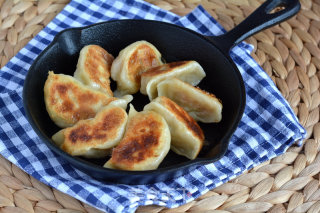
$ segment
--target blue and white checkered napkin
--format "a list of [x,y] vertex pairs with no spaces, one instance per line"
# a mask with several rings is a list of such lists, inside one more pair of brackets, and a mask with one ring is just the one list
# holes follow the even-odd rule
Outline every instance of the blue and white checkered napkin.
[[219,24],[201,7],[196,8],[193,12],[183,18],[139,0],[104,1],[72,0],[55,19],[19,52],[0,72],[0,154],[37,179],[51,186],[99,209],[110,212],[133,212],[140,205],[148,205],[153,204],[171,207],[175,207],[191,201],[210,190],[239,175],[252,167],[283,153],[293,142],[302,140],[306,133],[299,123],[289,106],[265,72],[249,55],[252,50],[252,46],[242,43],[233,49],[231,54],[242,74],[245,83],[247,94],[247,101],[244,115],[236,131],[231,140],[229,149],[222,159],[214,163],[199,167],[191,172],[173,180],[147,185],[122,185],[103,183],[98,181],[75,169],[62,159],[50,151],[44,143],[40,141],[26,119],[22,102],[22,90],[24,79],[31,64],[37,56],[53,39],[58,32],[66,28],[83,26],[113,19],[152,19],[175,23],[194,30],[206,35],[214,35],[221,34],[223,30]]

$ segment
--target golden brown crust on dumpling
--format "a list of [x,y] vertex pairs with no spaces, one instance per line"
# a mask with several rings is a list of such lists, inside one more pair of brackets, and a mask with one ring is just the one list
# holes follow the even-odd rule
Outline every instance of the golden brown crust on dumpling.
[[169,127],[171,135],[171,150],[180,155],[182,155],[190,159],[195,159],[198,155],[203,145],[204,138],[204,134],[201,128],[197,123],[184,109],[174,102],[168,98],[163,96],[159,96],[153,100],[148,104],[144,107],[144,111],[153,111],[159,113],[166,121]]
[[201,89],[202,88],[196,87],[193,88],[198,91],[200,93],[201,93],[206,96],[211,97],[209,98],[213,99],[222,104],[222,101],[213,94]]
[[49,72],[49,75],[45,83],[44,90],[46,108],[52,120],[60,127],[68,127],[74,125],[77,121],[94,117],[97,111],[98,111],[104,106],[117,99],[115,98],[109,98],[109,96],[101,92],[93,90],[85,86],[80,82],[73,78],[73,77],[61,74],[54,74],[53,72]]
[[105,92],[110,96],[114,96],[110,88],[110,73],[111,67],[114,57],[101,47],[97,45],[87,45],[81,50],[80,55],[77,66],[77,69],[74,76],[85,84],[95,89],[97,89],[103,92]]
[[78,144],[80,142],[84,142],[90,144],[95,140],[104,140],[108,138],[114,138],[117,132],[116,127],[124,121],[126,115],[123,109],[119,108],[114,108],[106,112],[102,115],[99,122],[95,121],[95,123],[83,123],[75,126],[66,131],[65,135],[67,136],[67,140],[74,144]]
[[140,84],[141,74],[148,70],[150,67],[154,67],[160,65],[159,57],[156,52],[147,45],[145,44],[140,44],[131,55],[128,61],[128,74],[130,77],[130,79],[138,84]]
[[177,119],[182,122],[193,135],[195,137],[202,141],[204,140],[204,134],[201,128],[195,120],[181,107],[173,101],[166,97],[162,96],[160,97],[159,98],[159,103],[163,105],[165,107],[171,112],[175,115],[176,119]]
[[99,112],[94,119],[79,121],[75,126],[64,129],[64,142],[61,147],[63,150],[72,155],[80,155],[85,152],[92,148],[101,149],[108,149],[114,147],[120,141],[123,134],[127,119],[127,113],[122,108],[118,107],[106,107]]
[[154,67],[149,69],[148,72],[143,73],[143,76],[152,76],[156,76],[160,74],[164,74],[170,72],[174,69],[181,66],[187,65],[187,64],[192,62],[190,61],[180,61],[178,62],[173,62],[169,63]]
[[154,152],[152,148],[157,146],[159,142],[161,132],[160,131],[162,123],[157,121],[152,113],[147,114],[140,120],[130,123],[130,126],[128,126],[128,132],[123,139],[117,148],[113,150],[112,157],[114,161],[121,164],[125,164],[129,167],[154,155]]
[[[129,119],[126,129],[125,135],[117,147],[113,149],[112,156],[106,166],[119,169],[130,170],[148,170],[157,168],[158,166],[169,150],[170,146],[170,135],[168,127],[164,119],[158,114],[154,112],[140,112],[136,114],[136,115]],[[129,115],[130,118],[130,112]]]

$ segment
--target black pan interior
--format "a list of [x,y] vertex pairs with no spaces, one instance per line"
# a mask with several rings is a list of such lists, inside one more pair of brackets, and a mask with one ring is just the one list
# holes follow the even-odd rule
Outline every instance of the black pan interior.
[[[131,20],[125,21],[118,21],[108,22],[81,29],[73,29],[67,30],[59,34],[49,47],[38,57],[30,69],[24,87],[24,101],[26,109],[30,122],[43,141],[61,155],[67,155],[55,148],[54,149],[50,137],[60,129],[50,120],[45,108],[43,94],[43,87],[49,70],[53,70],[56,73],[62,73],[72,75],[75,70],[80,50],[84,46],[90,44],[96,44],[101,46],[114,56],[116,57],[120,51],[128,45],[136,41],[145,40],[155,45],[162,54],[164,60],[167,62],[186,60],[195,60],[201,64],[207,75],[199,85],[200,88],[216,95],[223,102],[223,118],[221,122],[217,124],[200,124],[204,131],[206,140],[205,144],[198,158],[194,162],[170,152],[158,169],[162,173],[168,170],[173,171],[177,169],[202,162],[208,163],[213,161],[222,156],[227,148],[229,139],[233,133],[242,114],[245,97],[241,78],[235,66],[229,58],[204,37],[193,32],[173,25],[153,21]],[[98,178],[110,178],[112,170],[104,169],[100,167],[107,159],[95,161],[76,158],[76,166],[88,168],[87,165],[91,165],[90,172]],[[140,94],[136,94],[132,103],[137,110],[142,110],[143,106],[149,102],[147,97]],[[156,171],[151,174],[159,175]],[[93,167],[92,164],[99,165]],[[143,172],[138,173],[140,176]]]

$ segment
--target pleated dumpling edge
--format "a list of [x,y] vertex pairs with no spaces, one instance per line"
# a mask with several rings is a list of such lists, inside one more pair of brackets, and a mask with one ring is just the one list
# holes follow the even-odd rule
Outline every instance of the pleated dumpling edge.
[[190,60],[192,61],[185,61],[173,62],[161,65],[150,69],[146,72],[141,75],[141,85],[140,92],[143,94],[148,95],[150,101],[158,96],[157,86],[161,81],[172,78],[177,78],[190,84],[194,86],[199,84],[202,79],[206,76],[206,74],[201,66],[198,62]]
[[114,61],[111,68],[111,78],[117,82],[117,88],[115,92],[115,96],[122,96],[128,94],[133,94],[139,91],[140,87],[140,82],[141,74],[146,71],[150,68],[163,64],[161,58],[161,54],[153,44],[143,40],[132,43],[119,52],[119,54]]
[[110,87],[110,77],[111,67],[114,57],[101,47],[97,45],[87,45],[81,49],[77,65],[77,69],[74,73],[74,77],[81,82],[86,85],[94,89],[98,90],[107,94],[111,97],[114,95]]

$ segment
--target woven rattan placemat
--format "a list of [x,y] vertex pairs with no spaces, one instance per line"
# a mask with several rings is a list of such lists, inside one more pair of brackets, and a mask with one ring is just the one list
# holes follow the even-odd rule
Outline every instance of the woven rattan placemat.
[[[310,213],[320,212],[320,190],[319,186],[320,158],[319,150],[320,138],[319,107],[320,101],[319,85],[320,71],[320,51],[319,47],[320,35],[320,0],[300,0],[302,9],[297,16],[283,23],[247,39],[247,41],[255,46],[252,55],[271,77],[291,106],[308,133],[307,138],[301,147],[293,146],[284,154],[264,163],[233,180],[207,193],[194,201],[175,209],[167,209],[155,206],[140,207],[137,212],[204,212],[204,211],[225,213],[230,212],[296,212],[306,212]],[[5,159],[0,155],[0,212],[73,212],[100,212],[93,208],[43,184],[28,175]],[[34,1],[0,0],[0,62],[1,68],[13,56],[55,16],[69,1],[65,0],[46,0]],[[201,4],[217,20],[228,30],[232,28],[252,12],[263,1],[251,0],[147,0],[164,9],[169,10],[179,15],[184,15],[190,12],[196,5]]]

